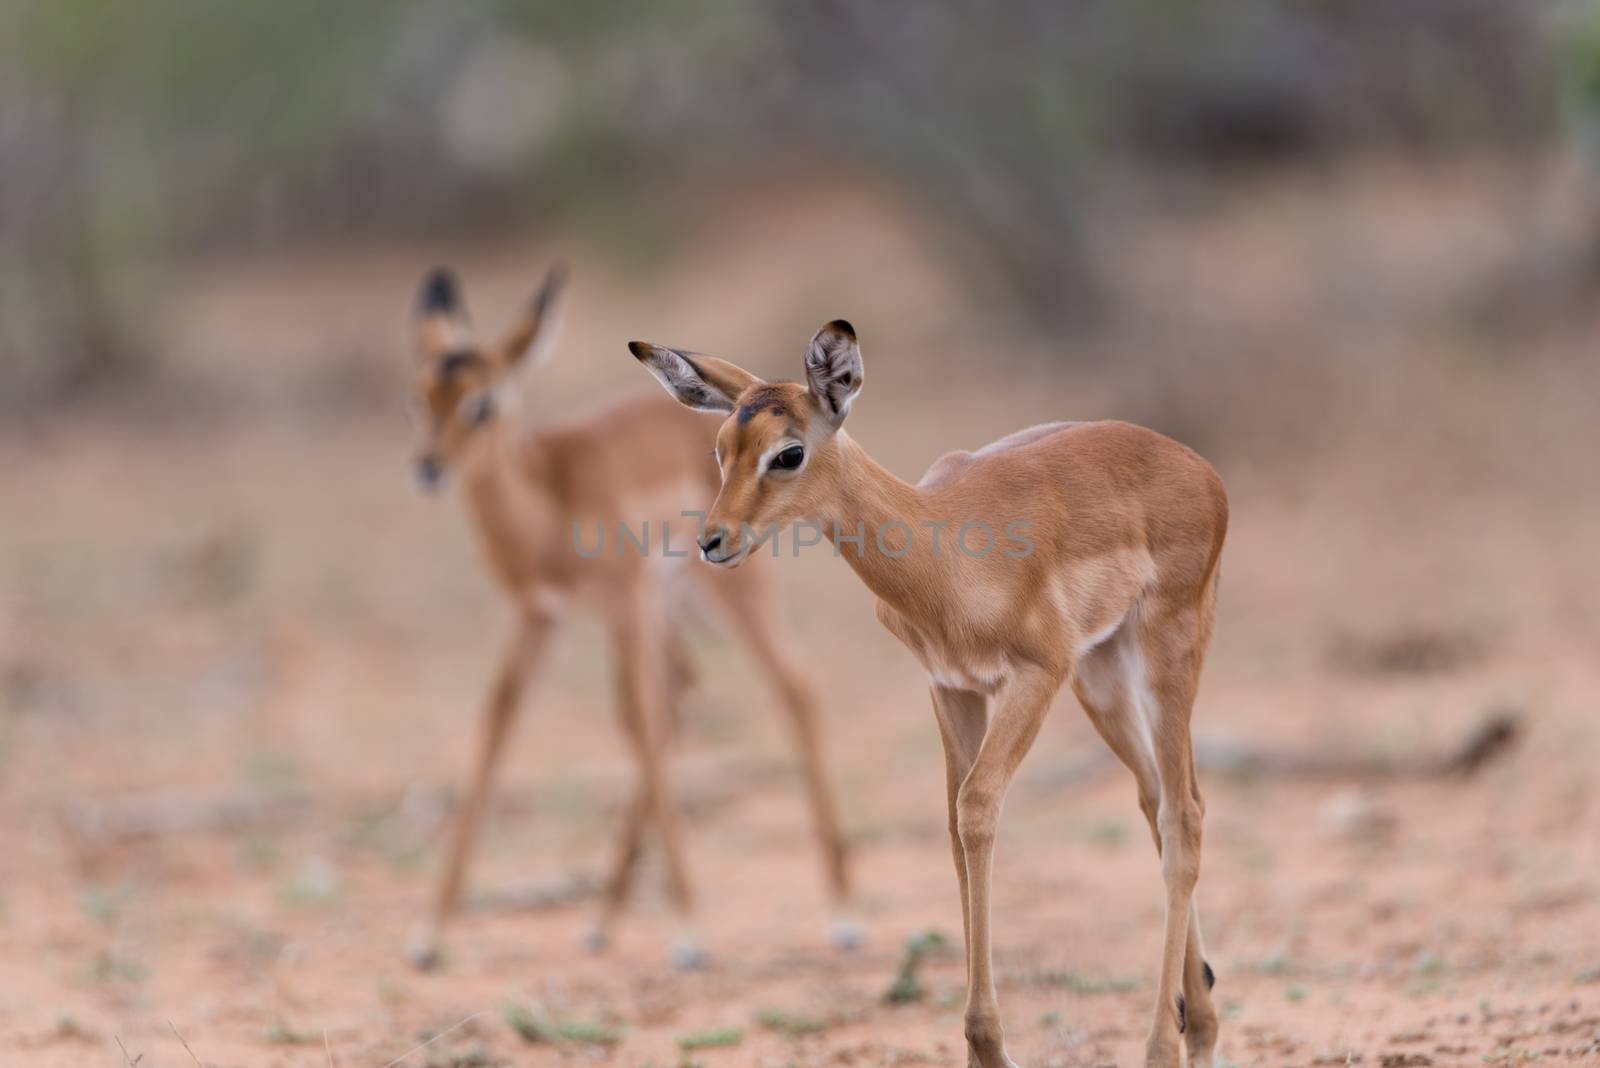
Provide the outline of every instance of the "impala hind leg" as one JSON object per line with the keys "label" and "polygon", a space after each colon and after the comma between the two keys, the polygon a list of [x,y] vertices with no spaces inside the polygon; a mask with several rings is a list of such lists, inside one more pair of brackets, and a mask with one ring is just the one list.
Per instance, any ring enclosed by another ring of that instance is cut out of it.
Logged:
{"label": "impala hind leg", "polygon": [[833,915],[829,934],[835,945],[844,950],[858,946],[863,936],[858,922],[850,913],[852,897],[846,848],[826,770],[820,720],[815,694],[804,672],[789,655],[766,583],[759,570],[743,569],[737,572],[712,572],[705,578],[708,591],[723,605],[738,636],[751,651],[775,687],[792,730],[803,773],[807,797]]}
{"label": "impala hind leg", "polygon": [[[1163,790],[1163,763],[1157,750],[1153,701],[1146,677],[1146,662],[1131,621],[1080,659],[1073,676],[1073,690],[1103,740],[1135,776],[1140,804],[1166,871],[1160,817]],[[1210,992],[1214,976],[1204,958],[1200,935],[1197,904],[1190,900],[1182,972],[1182,1034],[1188,1046],[1191,1068],[1210,1068],[1217,1032],[1217,1019]],[[1178,1026],[1178,1006],[1164,994],[1158,1003],[1155,1032],[1165,1032]],[[1163,1043],[1152,1063],[1175,1063],[1175,1040]],[[1201,802],[1190,764],[1189,779],[1195,803]],[[1183,744],[1187,745],[1187,724],[1185,720]]]}
{"label": "impala hind leg", "polygon": [[671,952],[672,963],[682,968],[696,967],[705,960],[693,927],[694,903],[687,875],[678,807],[669,785],[666,763],[668,728],[668,660],[662,641],[663,629],[653,591],[641,583],[622,600],[610,621],[615,649],[618,689],[626,736],[638,770],[643,813],[660,831],[667,867],[669,894],[680,925],[679,937]]}
{"label": "impala hind leg", "polygon": [[456,816],[447,853],[428,918],[411,935],[406,952],[414,966],[425,970],[437,966],[443,929],[458,907],[467,866],[488,807],[494,775],[526,682],[553,629],[551,622],[538,617],[521,617],[504,653],[481,720],[479,746],[466,796]]}
{"label": "impala hind leg", "polygon": [[1109,639],[1079,659],[1072,687],[1100,735],[1135,775],[1140,803],[1155,840],[1167,893],[1163,949],[1155,1015],[1147,1048],[1147,1065],[1176,1068],[1180,1034],[1188,1045],[1191,1068],[1210,1068],[1217,1032],[1217,1019],[1211,996],[1212,974],[1204,959],[1193,893],[1199,870],[1203,804],[1195,778],[1188,722],[1206,634],[1192,610],[1132,615]]}
{"label": "impala hind leg", "polygon": [[1000,690],[973,764],[958,789],[956,799],[956,824],[966,870],[968,991],[964,1017],[970,1064],[986,1068],[1016,1068],[1005,1052],[993,974],[990,929],[990,890],[993,851],[1001,804],[1014,773],[1034,741],[1061,680],[1041,668],[1022,669]]}
{"label": "impala hind leg", "polygon": [[[640,781],[624,806],[613,861],[603,887],[600,915],[583,937],[584,946],[592,952],[601,952],[609,946],[613,932],[629,901],[643,851],[644,832],[650,816],[649,799]],[[683,697],[697,683],[697,674],[684,642],[676,633],[668,632],[663,645],[667,663],[667,711],[663,726],[664,746],[669,754],[681,730]],[[634,730],[633,717],[623,714],[621,724],[625,735],[631,736]]]}

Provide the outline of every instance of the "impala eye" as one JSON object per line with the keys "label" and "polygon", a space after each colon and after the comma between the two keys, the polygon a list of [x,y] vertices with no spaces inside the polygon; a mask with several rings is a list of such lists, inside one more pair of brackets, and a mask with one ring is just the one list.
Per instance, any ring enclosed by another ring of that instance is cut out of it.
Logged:
{"label": "impala eye", "polygon": [[494,404],[492,395],[487,391],[481,391],[467,395],[458,405],[458,413],[461,419],[469,425],[478,425],[487,421],[494,415]]}
{"label": "impala eye", "polygon": [[804,448],[799,445],[792,445],[785,448],[774,456],[769,466],[770,470],[794,470],[800,467],[804,459]]}

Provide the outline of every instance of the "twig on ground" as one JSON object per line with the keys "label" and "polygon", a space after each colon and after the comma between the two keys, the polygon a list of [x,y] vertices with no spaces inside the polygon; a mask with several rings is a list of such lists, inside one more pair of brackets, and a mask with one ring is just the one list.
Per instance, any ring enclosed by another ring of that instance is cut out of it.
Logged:
{"label": "twig on ground", "polygon": [[144,1055],[142,1052],[137,1058],[130,1056],[119,1036],[113,1036],[124,1057],[126,1064],[131,1068],[137,1068],[140,1061],[142,1061]]}
{"label": "twig on ground", "polygon": [[382,1067],[384,1068],[393,1068],[412,1055],[464,1026],[468,1023],[485,1014],[489,1010],[481,1010],[459,1021],[450,1027],[436,1034],[424,1042],[414,1047]]}
{"label": "twig on ground", "polygon": [[188,1053],[191,1058],[199,1068],[205,1068],[205,1066],[194,1052],[187,1041],[178,1031],[173,1023],[169,1019],[168,1023],[169,1027]]}

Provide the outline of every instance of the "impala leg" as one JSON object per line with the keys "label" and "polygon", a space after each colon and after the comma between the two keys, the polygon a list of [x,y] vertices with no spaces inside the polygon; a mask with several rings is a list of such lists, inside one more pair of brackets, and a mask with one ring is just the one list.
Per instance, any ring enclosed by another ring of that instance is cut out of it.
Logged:
{"label": "impala leg", "polygon": [[676,630],[667,630],[663,637],[663,649],[666,660],[667,680],[667,712],[664,729],[669,750],[682,733],[684,697],[699,683],[698,671],[685,641]]}
{"label": "impala leg", "polygon": [[640,782],[625,805],[611,866],[603,886],[600,912],[595,922],[583,938],[584,946],[592,952],[601,952],[609,946],[615,926],[628,903],[643,849],[643,831],[650,814],[649,799]]}
{"label": "impala leg", "polygon": [[[1091,721],[1111,749],[1134,774],[1140,807],[1152,833],[1158,856],[1165,857],[1159,816],[1162,802],[1163,766],[1149,715],[1155,705],[1146,675],[1146,661],[1134,627],[1127,623],[1113,637],[1081,658],[1074,672],[1073,689]],[[1213,977],[1201,945],[1197,905],[1190,899],[1182,974],[1184,1038],[1188,1046],[1190,1068],[1210,1068],[1217,1034],[1217,1018],[1210,993]],[[1176,1028],[1176,1005],[1163,997],[1157,1009],[1157,1030],[1165,1029],[1164,1017],[1171,1017]],[[1196,804],[1200,799],[1190,763],[1190,781]],[[1187,746],[1187,718],[1182,732]],[[1164,1046],[1160,1056],[1171,1057]]]}
{"label": "impala leg", "polygon": [[1003,1047],[1003,1036],[992,970],[992,947],[990,935],[990,889],[994,843],[1001,804],[1013,775],[1035,739],[1061,680],[1035,667],[1019,672],[999,693],[978,754],[957,795],[957,827],[967,871],[968,920],[967,931],[968,990],[965,1012],[965,1031],[969,1048],[969,1063],[984,1068],[1015,1068]]}
{"label": "impala leg", "polygon": [[429,918],[413,932],[407,951],[410,959],[417,968],[428,969],[437,966],[442,929],[458,907],[466,869],[487,809],[493,778],[525,683],[554,626],[548,621],[535,617],[522,617],[504,652],[482,716],[479,743],[467,794],[456,816],[444,865],[436,887]]}
{"label": "impala leg", "polygon": [[[1209,1063],[1216,1034],[1216,1018],[1205,977],[1193,896],[1200,869],[1203,805],[1195,777],[1190,734],[1190,718],[1207,631],[1194,608],[1153,610],[1138,621],[1135,637],[1144,669],[1143,686],[1134,690],[1134,701],[1148,718],[1160,788],[1155,823],[1167,896],[1162,961],[1155,1014],[1147,1049],[1147,1065],[1174,1068],[1179,1064],[1177,1038],[1192,1024],[1195,1032],[1187,1038],[1197,1063]],[[1188,959],[1191,946],[1196,950],[1194,959]]]}
{"label": "impala leg", "polygon": [[819,714],[814,692],[805,674],[788,655],[771,600],[756,571],[711,575],[711,591],[725,605],[737,633],[776,686],[799,753],[809,805],[831,904],[835,912],[830,935],[839,948],[852,948],[861,942],[861,929],[848,914],[851,897],[847,852],[825,766]]}
{"label": "impala leg", "polygon": [[611,618],[615,648],[619,691],[628,742],[638,767],[645,813],[660,829],[668,871],[669,893],[682,928],[672,958],[681,967],[693,967],[704,960],[691,928],[694,904],[687,875],[678,808],[670,788],[666,771],[667,707],[667,662],[661,639],[662,628],[650,592],[639,587],[631,592]]}
{"label": "impala leg", "polygon": [[[650,814],[649,800],[640,781],[625,805],[612,865],[604,885],[600,915],[583,940],[592,952],[602,951],[609,945],[612,933],[629,900],[643,851],[644,829]],[[681,729],[682,723],[681,706],[683,696],[696,682],[696,673],[684,642],[677,634],[668,632],[664,642],[668,673],[668,708],[663,727],[666,748],[669,752]],[[635,729],[632,716],[622,715],[622,727],[625,734],[631,736]]]}
{"label": "impala leg", "polygon": [[943,745],[947,778],[948,825],[959,888],[964,946],[970,945],[969,893],[966,857],[959,831],[957,802],[960,789],[975,761],[987,727],[988,699],[979,693],[933,686],[930,691]]}
{"label": "impala leg", "polygon": [[1219,1031],[1218,1020],[1212,997],[1215,975],[1205,957],[1200,928],[1197,903],[1191,901],[1183,979],[1187,1011],[1185,1038],[1189,1053],[1188,1062],[1190,1068],[1212,1068],[1216,1043]]}

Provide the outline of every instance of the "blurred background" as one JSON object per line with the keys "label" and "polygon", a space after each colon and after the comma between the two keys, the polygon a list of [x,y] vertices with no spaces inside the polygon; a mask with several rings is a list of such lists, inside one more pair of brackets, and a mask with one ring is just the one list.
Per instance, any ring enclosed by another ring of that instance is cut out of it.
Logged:
{"label": "blurred background", "polygon": [[[911,480],[938,456],[1047,419],[1122,417],[1179,437],[1219,467],[1234,501],[1218,635],[1195,717],[1209,807],[1202,901],[1231,1064],[1446,1064],[1592,1057],[1600,1046],[1600,567],[1600,359],[1600,7],[1586,1],[1370,0],[800,4],[722,0],[209,4],[9,0],[0,9],[0,838],[0,1059],[21,1064],[187,1063],[179,1032],[207,1065],[382,1064],[467,1019],[404,1063],[465,1066],[601,1058],[624,1064],[960,1064],[963,972],[936,734],[916,664],[873,620],[870,595],[825,551],[778,562],[786,614],[823,678],[833,770],[853,838],[871,942],[851,958],[832,955],[791,748],[753,667],[715,631],[694,638],[704,677],[676,769],[715,966],[685,979],[666,968],[667,912],[654,866],[623,942],[599,959],[576,947],[628,777],[598,627],[574,624],[523,714],[447,968],[411,974],[400,945],[423,906],[506,618],[455,503],[411,490],[409,307],[424,270],[453,263],[480,325],[497,330],[557,259],[571,266],[568,313],[555,360],[523,384],[535,427],[653,386],[623,350],[635,336],[722,355],[769,377],[797,378],[806,339],[834,316],[856,324],[871,378],[850,431],[891,469]],[[1130,785],[1066,699],[1015,787],[997,861],[995,932],[1010,1050],[1028,1065],[1131,1063],[1147,1025],[1161,913],[1159,874]],[[904,1003],[885,1002],[908,940],[926,933],[920,983]],[[1450,761],[1491,721],[1514,743],[1481,765]]]}

